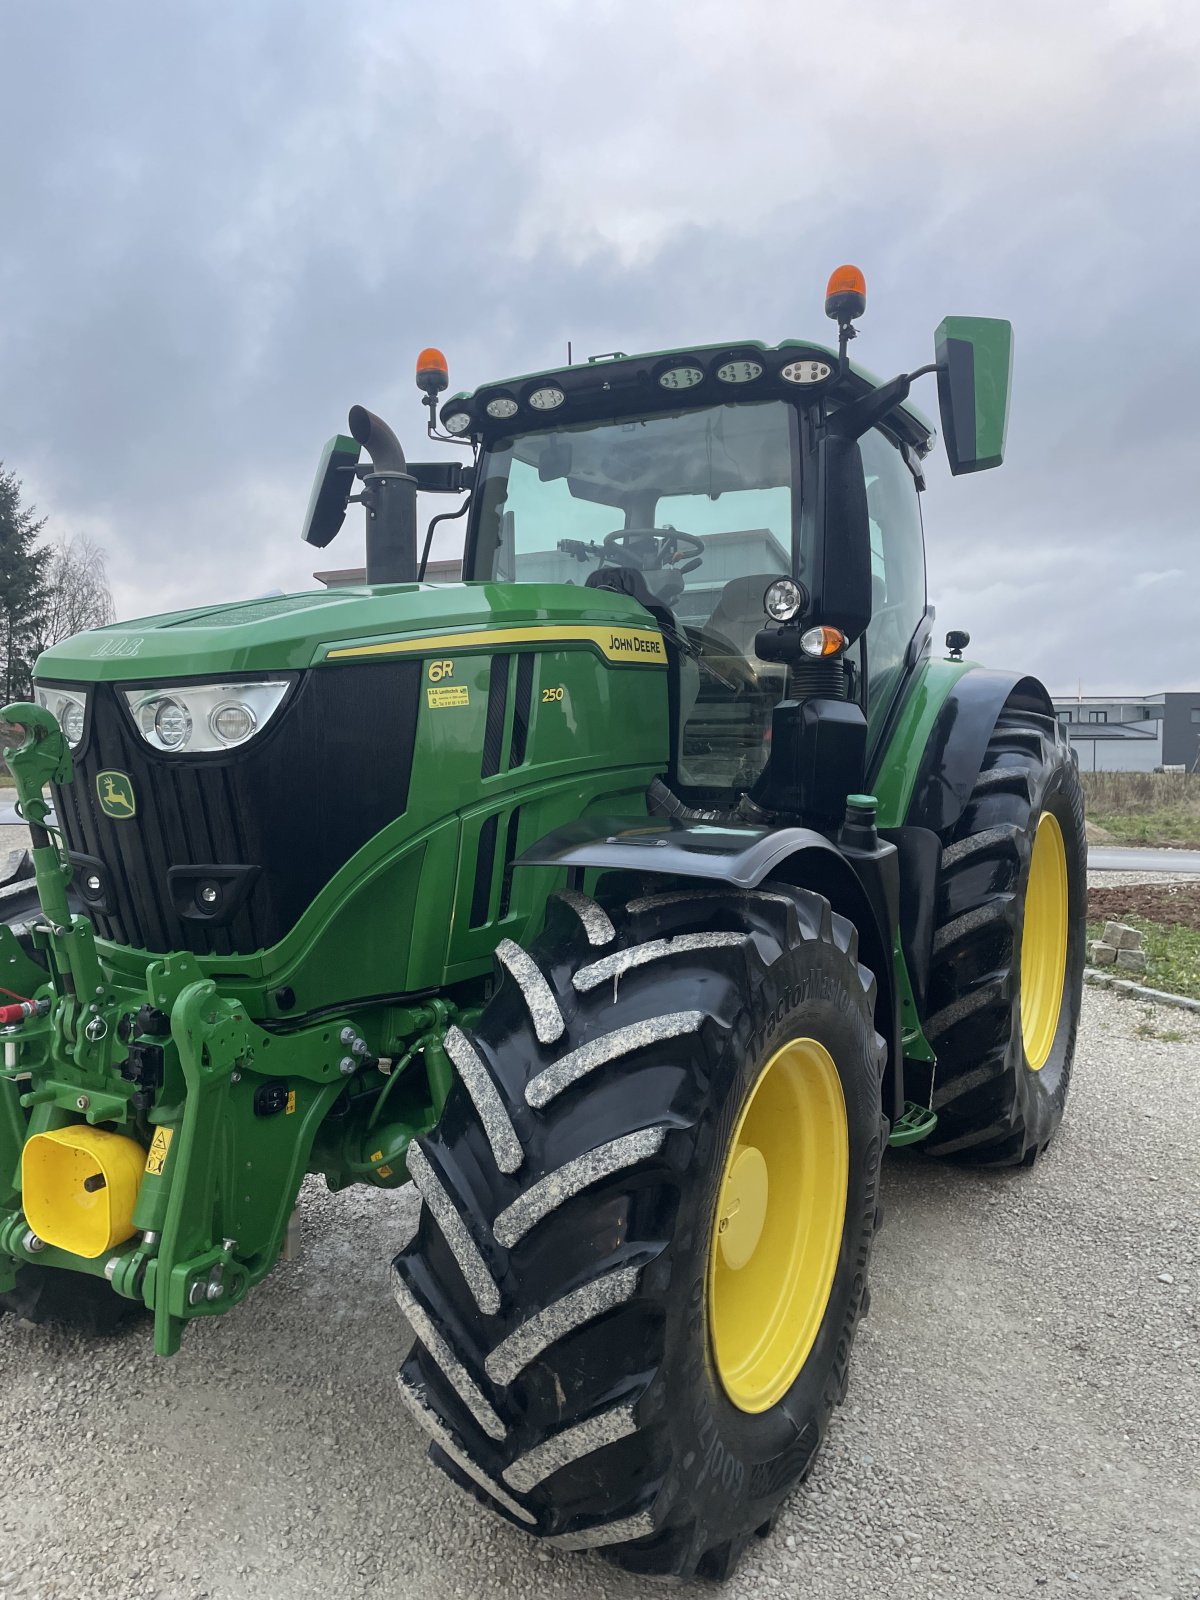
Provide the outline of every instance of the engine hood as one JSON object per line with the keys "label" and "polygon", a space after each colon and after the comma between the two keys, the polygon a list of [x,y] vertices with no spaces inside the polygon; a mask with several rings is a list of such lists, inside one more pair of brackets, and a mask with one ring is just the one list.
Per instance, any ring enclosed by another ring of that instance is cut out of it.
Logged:
{"label": "engine hood", "polygon": [[[630,659],[630,653],[661,654],[661,639],[649,614],[629,596],[565,584],[499,584],[489,582],[355,587],[302,593],[148,617],[79,634],[43,652],[34,672],[39,682],[77,683],[163,679],[299,669],[355,658],[442,647],[444,636],[495,630],[560,628],[577,642],[589,642],[610,659]],[[618,628],[632,637],[606,638],[605,628]]]}

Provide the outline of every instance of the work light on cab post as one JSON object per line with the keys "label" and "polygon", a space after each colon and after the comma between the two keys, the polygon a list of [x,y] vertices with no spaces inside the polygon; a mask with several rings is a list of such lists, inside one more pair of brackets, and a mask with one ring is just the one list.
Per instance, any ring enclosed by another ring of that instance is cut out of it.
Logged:
{"label": "work light on cab post", "polygon": [[416,363],[416,383],[424,395],[423,404],[430,410],[427,431],[430,437],[436,437],[436,408],[438,396],[448,388],[448,365],[445,355],[435,347],[427,347],[419,353]]}
{"label": "work light on cab post", "polygon": [[857,336],[852,323],[864,314],[866,306],[866,290],[865,277],[861,269],[849,264],[836,268],[828,280],[825,303],[825,314],[839,324],[839,366],[841,374],[845,374],[848,366],[847,347],[849,340]]}

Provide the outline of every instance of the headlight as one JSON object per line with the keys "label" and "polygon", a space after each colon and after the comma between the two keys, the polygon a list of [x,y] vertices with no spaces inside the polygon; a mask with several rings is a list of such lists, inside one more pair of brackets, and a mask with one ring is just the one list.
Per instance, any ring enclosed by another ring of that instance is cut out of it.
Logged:
{"label": "headlight", "polygon": [[55,685],[35,685],[34,695],[36,703],[51,712],[58,722],[71,749],[76,750],[82,742],[86,725],[87,690],[62,689]]}
{"label": "headlight", "polygon": [[794,618],[803,608],[806,602],[805,592],[792,578],[784,577],[776,580],[767,587],[763,600],[764,610],[771,619],[778,622],[785,622]]}
{"label": "headlight", "polygon": [[288,687],[287,681],[187,685],[122,691],[141,734],[154,748],[172,753],[210,753],[240,746],[259,732],[281,704]]}

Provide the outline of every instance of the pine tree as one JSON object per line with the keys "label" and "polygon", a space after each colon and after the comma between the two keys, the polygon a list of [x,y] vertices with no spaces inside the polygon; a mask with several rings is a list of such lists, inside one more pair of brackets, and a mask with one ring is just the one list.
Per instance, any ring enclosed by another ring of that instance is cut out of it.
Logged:
{"label": "pine tree", "polygon": [[43,627],[46,598],[46,564],[49,553],[35,544],[45,520],[36,518],[33,507],[21,507],[21,483],[13,472],[5,473],[0,462],[0,705],[29,699],[32,692],[32,669]]}

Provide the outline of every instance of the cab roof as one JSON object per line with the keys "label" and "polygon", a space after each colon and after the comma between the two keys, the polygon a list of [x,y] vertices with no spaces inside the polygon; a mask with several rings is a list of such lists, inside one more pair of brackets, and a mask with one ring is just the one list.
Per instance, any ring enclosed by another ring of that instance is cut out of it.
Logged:
{"label": "cab roof", "polygon": [[[487,438],[537,428],[672,408],[681,409],[757,399],[814,397],[824,392],[845,403],[880,387],[882,379],[852,360],[847,375],[839,375],[837,352],[828,346],[804,340],[785,340],[773,346],[757,341],[686,347],[631,355],[621,352],[589,357],[586,361],[488,383],[449,397],[439,411],[443,426],[459,436]],[[906,401],[888,416],[886,426],[923,458],[937,440],[933,424],[918,408]]]}

